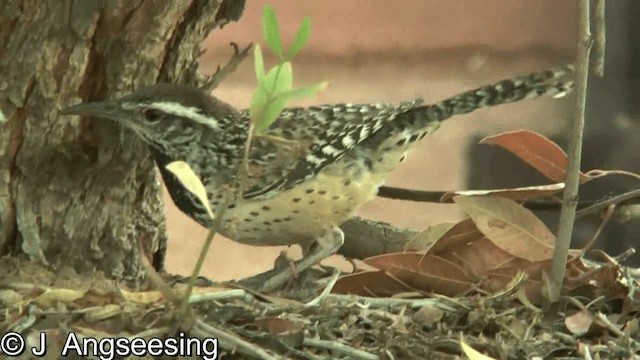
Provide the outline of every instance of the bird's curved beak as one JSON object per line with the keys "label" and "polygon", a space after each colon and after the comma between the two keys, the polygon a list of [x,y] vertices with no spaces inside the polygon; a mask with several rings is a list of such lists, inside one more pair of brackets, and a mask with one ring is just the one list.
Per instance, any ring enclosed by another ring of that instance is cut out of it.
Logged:
{"label": "bird's curved beak", "polygon": [[116,119],[121,115],[121,109],[118,103],[112,102],[90,102],[86,103],[83,103],[66,108],[61,111],[61,115],[70,115],[89,116],[107,118],[112,119]]}

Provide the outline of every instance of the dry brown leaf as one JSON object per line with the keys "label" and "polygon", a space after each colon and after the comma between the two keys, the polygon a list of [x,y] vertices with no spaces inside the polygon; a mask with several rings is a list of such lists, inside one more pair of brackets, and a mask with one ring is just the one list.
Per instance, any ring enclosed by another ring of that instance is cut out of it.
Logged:
{"label": "dry brown leaf", "polygon": [[[482,284],[483,289],[489,292],[498,292],[503,290],[512,280],[521,271],[528,273],[526,266],[517,268],[509,268],[497,269],[489,273],[486,279]],[[534,278],[528,277],[524,282],[522,291],[529,302],[535,305],[539,305],[543,303],[542,290],[542,281],[538,278]]]}
{"label": "dry brown leaf", "polygon": [[427,292],[433,292],[448,296],[456,296],[467,292],[473,285],[473,281],[465,272],[461,267],[454,263],[436,256],[427,255],[421,258],[420,266],[416,268],[408,268],[392,267],[387,270],[390,274],[413,288]]}
{"label": "dry brown leaf", "polygon": [[159,302],[165,299],[163,295],[160,291],[152,291],[134,292],[123,290],[121,292],[124,298],[129,301],[132,302],[144,304],[150,304]]}
{"label": "dry brown leaf", "polygon": [[[297,348],[301,346],[304,339],[304,327],[300,324],[284,318],[276,317],[265,317],[253,321],[249,324],[257,327],[263,332],[267,332],[277,337],[277,341],[274,340],[274,344],[280,343],[284,343],[292,347]],[[267,343],[273,341],[272,339],[266,339]]]}
{"label": "dry brown leaf", "polygon": [[428,248],[424,249],[426,254],[434,255],[438,255],[445,252],[457,249],[459,247],[469,243],[483,238],[484,236],[477,228],[475,224],[471,218],[467,218],[462,220],[453,226],[448,230]]}
{"label": "dry brown leaf", "polygon": [[55,305],[55,304],[59,302],[64,303],[71,303],[81,298],[85,295],[87,291],[83,290],[74,289],[56,288],[48,288],[43,293],[32,300],[42,308],[48,309]]}
{"label": "dry brown leaf", "polygon": [[[379,269],[385,273],[384,277],[376,272],[369,272],[367,279],[360,273],[341,278],[342,282],[338,292],[342,292],[346,281],[351,281],[350,293],[364,288],[378,296],[384,296],[381,294],[395,294],[408,291],[415,291],[434,292],[451,296],[460,294],[468,290],[473,283],[464,270],[454,263],[436,256],[425,255],[415,252],[400,253],[386,254],[365,259],[366,263]],[[368,281],[378,281],[373,288]],[[384,282],[389,287],[383,288]],[[377,274],[377,279],[371,274]]]}
{"label": "dry brown leaf", "polygon": [[473,220],[478,229],[490,240],[499,247],[516,257],[536,262],[552,258],[555,236],[549,230],[542,221],[537,218],[533,213],[515,202],[504,198],[482,197],[455,197],[454,199]]}
{"label": "dry brown leaf", "polygon": [[497,246],[491,241],[484,236],[480,239],[457,247],[453,247],[445,252],[441,252],[438,256],[453,262],[457,264],[464,269],[466,273],[474,279],[479,279],[485,276],[486,273],[492,270],[502,268],[519,266],[523,260],[515,257]]}
{"label": "dry brown leaf", "polygon": [[420,258],[423,256],[417,252],[404,252],[402,253],[389,253],[375,256],[362,260],[367,264],[381,270],[388,270],[395,267],[419,270],[420,268]]}
{"label": "dry brown leaf", "polygon": [[[502,290],[511,282],[514,277],[518,276],[521,271],[527,274],[527,278],[524,283],[524,290],[528,299],[532,304],[539,305],[543,302],[542,292],[543,284],[543,274],[550,272],[551,264],[551,260],[547,260],[538,262],[530,262],[520,259],[518,265],[513,267],[506,267],[493,270],[487,273],[487,276],[481,287],[490,292],[496,292]],[[563,294],[576,287],[575,282],[569,281],[573,277],[580,277],[584,272],[579,251],[570,251],[567,263],[567,268],[565,280],[563,283]]]}
{"label": "dry brown leaf", "polygon": [[585,310],[581,310],[572,315],[565,318],[564,322],[567,329],[573,334],[577,336],[581,336],[587,334],[592,325],[594,321],[594,317],[589,311]]}
{"label": "dry brown leaf", "polygon": [[452,222],[446,222],[429,226],[404,245],[403,250],[406,251],[424,251],[429,248],[445,233],[453,227],[456,224]]}
{"label": "dry brown leaf", "polygon": [[380,270],[378,271],[367,271],[343,276],[339,278],[332,289],[332,293],[345,294],[352,294],[362,296],[375,296],[388,297],[396,294],[416,290],[402,283],[384,271]]}
{"label": "dry brown leaf", "polygon": [[[497,145],[505,149],[514,154],[548,178],[556,182],[563,182],[566,177],[566,169],[568,161],[566,153],[555,143],[541,134],[528,130],[517,130],[487,137],[480,141],[481,144],[488,144]],[[580,183],[587,182],[590,178],[581,173],[580,176]]]}

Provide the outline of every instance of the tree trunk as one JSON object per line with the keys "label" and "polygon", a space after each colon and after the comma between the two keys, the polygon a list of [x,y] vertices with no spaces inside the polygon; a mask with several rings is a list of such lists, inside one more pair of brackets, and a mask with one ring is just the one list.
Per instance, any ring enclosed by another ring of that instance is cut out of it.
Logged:
{"label": "tree trunk", "polygon": [[151,158],[142,143],[110,122],[58,115],[62,108],[80,102],[121,96],[141,86],[161,82],[201,84],[203,80],[197,73],[200,44],[215,26],[239,18],[245,2],[206,0],[156,1],[150,0],[117,0],[49,1],[5,0],[0,3],[0,109],[7,120],[0,128],[0,256],[22,256],[57,269],[69,267],[81,273],[99,270],[114,278],[137,279],[143,274],[139,246],[158,269],[163,267],[166,238],[160,181]]}

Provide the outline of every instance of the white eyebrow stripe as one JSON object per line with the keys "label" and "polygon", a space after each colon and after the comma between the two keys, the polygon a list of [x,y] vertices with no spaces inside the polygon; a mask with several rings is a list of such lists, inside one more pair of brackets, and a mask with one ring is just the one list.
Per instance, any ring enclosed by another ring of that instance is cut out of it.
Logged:
{"label": "white eyebrow stripe", "polygon": [[187,107],[179,103],[175,102],[156,102],[148,105],[148,107],[167,113],[177,116],[189,118],[198,123],[209,127],[219,129],[220,127],[216,119],[208,117],[200,113],[196,107]]}

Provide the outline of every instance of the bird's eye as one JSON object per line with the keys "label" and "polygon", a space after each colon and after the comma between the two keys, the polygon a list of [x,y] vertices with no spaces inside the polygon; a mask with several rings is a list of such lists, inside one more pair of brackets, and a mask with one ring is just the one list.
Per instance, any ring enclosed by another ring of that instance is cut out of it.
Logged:
{"label": "bird's eye", "polygon": [[148,122],[157,122],[160,120],[161,116],[161,111],[160,111],[156,109],[148,108],[143,111],[143,114],[145,118]]}

